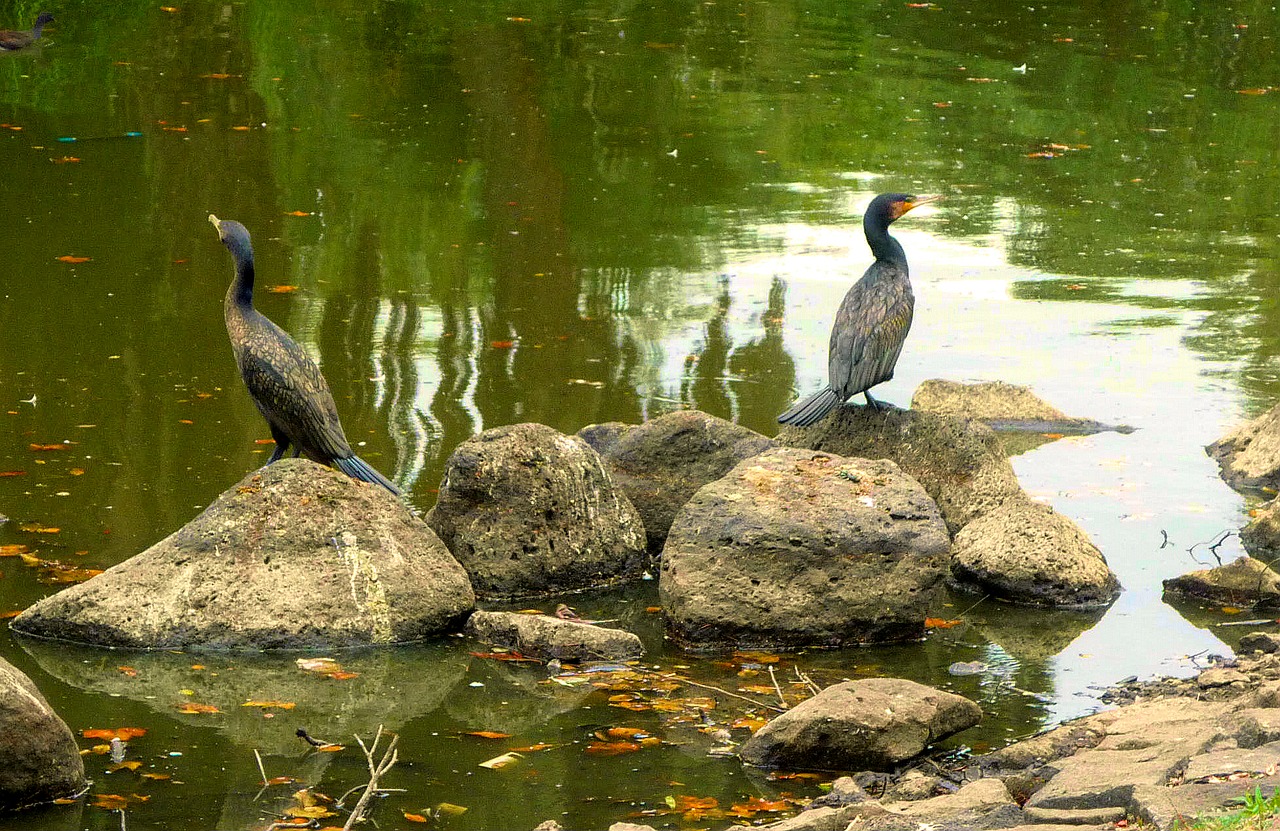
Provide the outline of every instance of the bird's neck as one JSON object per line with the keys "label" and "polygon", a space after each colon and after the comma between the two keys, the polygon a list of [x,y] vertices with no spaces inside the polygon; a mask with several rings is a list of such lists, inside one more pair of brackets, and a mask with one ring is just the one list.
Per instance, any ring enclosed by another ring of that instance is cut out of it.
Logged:
{"label": "bird's neck", "polygon": [[42,32],[45,22],[38,19],[32,30],[33,38],[37,39],[41,37]]}
{"label": "bird's neck", "polygon": [[905,252],[897,240],[888,233],[887,226],[864,222],[864,229],[867,241],[876,259],[901,266],[905,268],[907,264]]}
{"label": "bird's neck", "polygon": [[244,257],[236,255],[235,278],[229,288],[225,298],[224,305],[226,312],[230,313],[234,310],[242,315],[253,311],[254,267],[252,257]]}

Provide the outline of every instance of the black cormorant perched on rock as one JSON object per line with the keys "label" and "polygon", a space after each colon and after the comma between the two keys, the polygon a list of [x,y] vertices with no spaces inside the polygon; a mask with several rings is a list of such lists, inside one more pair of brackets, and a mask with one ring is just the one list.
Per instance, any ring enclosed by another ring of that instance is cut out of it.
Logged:
{"label": "black cormorant perched on rock", "polygon": [[885,406],[871,397],[869,388],[891,378],[912,321],[914,302],[905,254],[900,244],[888,232],[889,225],[915,207],[938,198],[889,193],[877,196],[869,205],[863,219],[864,231],[875,260],[845,296],[837,312],[829,343],[829,382],[825,388],[798,402],[777,418],[780,423],[808,427],[855,394],[863,393],[869,406],[879,410]]}
{"label": "black cormorant perched on rock", "polygon": [[335,466],[352,478],[381,485],[395,495],[400,493],[393,483],[354,454],[343,432],[331,391],[316,364],[289,335],[253,307],[254,262],[250,235],[241,223],[208,216],[235,261],[235,277],[225,297],[223,314],[241,376],[255,404],[266,420],[277,446],[267,464],[277,461],[292,445],[294,458],[301,455],[321,464]]}
{"label": "black cormorant perched on rock", "polygon": [[29,46],[41,37],[42,30],[45,24],[53,21],[53,15],[48,12],[41,12],[38,16],[32,30],[28,31],[0,30],[0,50],[13,51]]}

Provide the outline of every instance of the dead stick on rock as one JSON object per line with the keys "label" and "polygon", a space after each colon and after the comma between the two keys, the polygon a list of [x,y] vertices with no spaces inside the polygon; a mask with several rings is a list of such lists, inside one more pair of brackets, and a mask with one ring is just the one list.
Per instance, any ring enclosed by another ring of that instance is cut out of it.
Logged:
{"label": "dead stick on rock", "polygon": [[371,746],[367,746],[357,734],[355,737],[366,757],[371,778],[355,807],[343,827],[343,831],[349,831],[363,816],[369,801],[378,790],[378,781],[396,763],[398,756],[396,748],[400,736],[393,734],[380,760],[375,762],[374,756],[383,735],[383,728],[380,724]]}

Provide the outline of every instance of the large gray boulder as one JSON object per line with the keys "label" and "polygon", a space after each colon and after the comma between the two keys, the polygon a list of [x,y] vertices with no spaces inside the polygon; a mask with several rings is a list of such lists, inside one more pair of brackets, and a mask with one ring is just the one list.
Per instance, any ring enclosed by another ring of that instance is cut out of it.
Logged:
{"label": "large gray boulder", "polygon": [[727,476],[702,488],[677,516],[664,549],[659,586],[669,632],[676,640],[692,646],[789,647],[895,641],[922,638],[925,614],[944,573],[950,546],[944,523],[925,491],[891,462],[844,458],[814,451],[778,447],[739,464]]}
{"label": "large gray boulder", "polygon": [[475,603],[465,572],[431,530],[389,493],[307,460],[291,458],[256,471],[218,497],[204,512],[161,542],[87,581],[40,600],[12,621],[12,629],[25,634],[103,646],[140,649],[243,650],[353,647],[421,640],[455,629]]}
{"label": "large gray boulder", "polygon": [[644,649],[639,637],[630,632],[580,621],[562,619],[546,615],[511,612],[475,611],[464,628],[465,633],[489,645],[512,649],[527,657],[546,660],[555,659],[577,662],[587,660],[623,660],[642,656]]}
{"label": "large gray boulder", "polygon": [[1015,499],[968,523],[955,537],[951,563],[951,580],[959,587],[1011,602],[1066,608],[1090,608],[1108,605],[1120,593],[1120,584],[1102,554],[1074,524],[1048,506],[1025,499]]}
{"label": "large gray boulder", "polygon": [[828,688],[761,727],[739,750],[742,761],[756,766],[834,770],[891,770],[894,766],[923,752],[931,744],[977,724],[983,715],[980,706],[963,697],[899,678],[873,678],[840,683]]}
{"label": "large gray boulder", "polygon": [[644,524],[651,553],[660,552],[675,515],[700,487],[722,477],[738,463],[776,445],[774,441],[752,430],[696,410],[671,412],[636,426],[590,425],[578,433],[600,453],[615,481],[635,506]]}
{"label": "large gray boulder", "polygon": [[781,445],[819,450],[850,457],[892,460],[906,473],[921,483],[936,502],[953,534],[973,519],[1024,493],[995,433],[989,427],[972,420],[911,410],[891,409],[879,412],[867,407],[845,405],[812,427],[784,427],[776,438]]}
{"label": "large gray boulder", "polygon": [[1222,478],[1232,487],[1238,489],[1268,487],[1275,488],[1280,487],[1280,403],[1266,413],[1242,425],[1207,447],[1206,452],[1220,464]]}
{"label": "large gray boulder", "polygon": [[1208,569],[1194,571],[1177,577],[1163,580],[1164,593],[1172,596],[1191,597],[1216,603],[1242,607],[1280,607],[1280,576],[1265,563],[1248,556],[1244,556],[1224,565]]}
{"label": "large gray boulder", "polygon": [[437,503],[426,519],[467,571],[478,594],[493,598],[543,595],[607,585],[639,575],[645,561],[645,533],[640,517],[624,493],[618,488],[597,453],[579,437],[565,435],[545,425],[528,423],[490,429],[460,444],[449,458]]}
{"label": "large gray boulder", "polygon": [[0,657],[0,758],[5,761],[0,767],[0,811],[12,811],[61,798],[71,797],[87,787],[83,764],[75,738],[65,722],[58,716],[28,677],[10,663]]}

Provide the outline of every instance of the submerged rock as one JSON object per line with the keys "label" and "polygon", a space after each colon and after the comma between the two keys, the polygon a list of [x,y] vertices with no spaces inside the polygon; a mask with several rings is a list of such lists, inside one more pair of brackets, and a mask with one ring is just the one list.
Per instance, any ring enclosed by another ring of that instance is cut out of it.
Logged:
{"label": "submerged rock", "polygon": [[1120,584],[1102,554],[1074,524],[1048,506],[1028,500],[1011,500],[967,525],[955,537],[951,567],[951,580],[959,587],[1013,602],[1067,608],[1090,608],[1108,605],[1120,593]]}
{"label": "submerged rock", "polygon": [[53,710],[29,678],[10,663],[0,657],[0,757],[5,761],[0,767],[0,811],[12,811],[72,796],[87,788],[83,764],[75,738],[68,726]]}
{"label": "submerged rock", "polygon": [[659,589],[671,636],[693,646],[788,647],[898,641],[923,637],[925,615],[944,574],[950,543],[936,506],[920,486],[890,461],[843,458],[811,450],[775,448],[738,464],[728,475],[703,487],[677,515],[664,549]]}
{"label": "submerged rock", "polygon": [[1264,563],[1246,555],[1227,564],[1210,569],[1200,570],[1163,581],[1164,592],[1177,596],[1193,597],[1218,603],[1240,607],[1258,606],[1269,607],[1280,606],[1280,576]]}
{"label": "submerged rock", "polygon": [[650,551],[656,553],[661,550],[673,520],[679,510],[702,486],[720,478],[741,461],[777,445],[774,441],[749,429],[698,411],[690,410],[669,413],[639,425],[618,429],[615,423],[588,426],[578,434],[598,450],[618,485],[626,494],[639,512],[647,534]]}
{"label": "submerged rock", "polygon": [[910,410],[892,409],[881,412],[864,407],[846,405],[810,428],[784,427],[776,437],[781,445],[814,449],[849,457],[892,460],[907,474],[916,479],[936,502],[952,534],[973,520],[1023,492],[993,430],[976,421]]}
{"label": "submerged rock", "polygon": [[487,644],[515,650],[524,656],[546,660],[557,659],[576,662],[590,660],[623,660],[642,656],[644,649],[639,637],[632,633],[580,621],[566,620],[546,615],[505,612],[475,611],[464,628],[465,633]]}
{"label": "submerged rock", "polygon": [[912,397],[911,409],[942,415],[980,420],[1001,429],[1018,429],[1077,434],[1085,434],[1117,429],[1090,419],[1069,416],[1039,397],[1029,388],[998,381],[966,384],[940,379],[931,379],[921,383]]}
{"label": "submerged rock", "polygon": [[1280,403],[1264,414],[1246,423],[1208,446],[1205,451],[1219,463],[1223,479],[1233,488],[1280,487]]}
{"label": "submerged rock", "polygon": [[25,634],[102,646],[142,649],[328,649],[421,640],[453,629],[475,604],[466,574],[431,530],[388,492],[307,460],[286,459],[250,474],[178,531],[143,552],[82,583],[39,601],[13,620],[12,629]]}
{"label": "submerged rock", "polygon": [[503,598],[542,595],[602,586],[637,576],[644,566],[645,536],[641,519],[624,493],[618,488],[597,453],[582,439],[565,435],[545,425],[528,423],[490,429],[459,445],[449,459],[437,503],[426,519],[467,571],[479,595]]}
{"label": "submerged rock", "polygon": [[840,683],[826,689],[761,727],[739,750],[743,762],[762,767],[794,769],[857,770],[890,770],[896,765],[921,753],[932,743],[978,724],[982,716],[981,708],[969,699],[900,678],[874,678]]}

